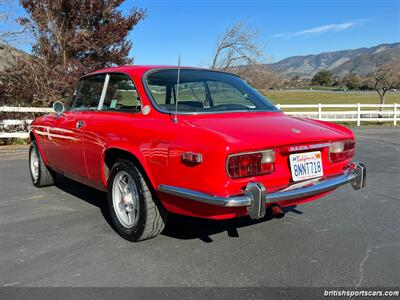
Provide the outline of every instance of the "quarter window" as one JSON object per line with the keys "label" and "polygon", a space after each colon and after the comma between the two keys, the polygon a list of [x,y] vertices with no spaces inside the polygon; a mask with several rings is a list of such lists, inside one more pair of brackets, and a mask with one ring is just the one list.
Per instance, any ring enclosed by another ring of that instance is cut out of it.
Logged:
{"label": "quarter window", "polygon": [[100,110],[119,111],[135,111],[139,112],[141,109],[141,102],[135,86],[133,82],[130,77],[124,74],[110,74],[109,82],[107,88],[103,104]]}

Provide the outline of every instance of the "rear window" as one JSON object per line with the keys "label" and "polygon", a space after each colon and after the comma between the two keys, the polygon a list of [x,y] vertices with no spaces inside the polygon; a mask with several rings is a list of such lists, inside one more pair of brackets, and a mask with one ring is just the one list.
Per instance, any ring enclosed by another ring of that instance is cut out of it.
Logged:
{"label": "rear window", "polygon": [[162,111],[169,112],[174,111],[176,103],[178,112],[184,113],[245,111],[277,111],[275,106],[257,91],[238,77],[234,75],[226,73],[206,70],[180,69],[179,85],[178,82],[178,69],[162,69],[148,73],[145,80],[152,99],[155,105]]}

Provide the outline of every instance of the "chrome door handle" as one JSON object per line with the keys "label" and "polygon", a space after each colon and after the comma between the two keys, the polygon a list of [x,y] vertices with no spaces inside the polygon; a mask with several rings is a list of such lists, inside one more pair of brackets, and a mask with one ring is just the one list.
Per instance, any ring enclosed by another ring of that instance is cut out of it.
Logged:
{"label": "chrome door handle", "polygon": [[76,124],[76,128],[78,129],[82,128],[85,124],[85,122],[83,121],[78,121]]}

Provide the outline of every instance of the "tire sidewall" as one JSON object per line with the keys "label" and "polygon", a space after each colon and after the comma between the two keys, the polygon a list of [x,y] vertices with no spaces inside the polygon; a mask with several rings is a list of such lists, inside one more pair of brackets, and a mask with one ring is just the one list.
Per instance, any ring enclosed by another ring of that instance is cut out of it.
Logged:
{"label": "tire sidewall", "polygon": [[[29,171],[30,175],[33,185],[38,186],[39,186],[40,179],[41,173],[41,166],[40,162],[41,158],[41,155],[38,149],[37,145],[35,141],[34,140],[31,144],[29,151]],[[35,151],[38,158],[38,175],[35,181],[35,179],[34,179],[31,168],[31,155],[32,151]]]}
{"label": "tire sidewall", "polygon": [[[143,190],[143,186],[141,182],[141,178],[140,174],[138,170],[132,162],[125,160],[118,160],[115,164],[111,170],[110,174],[107,181],[107,195],[108,201],[109,211],[112,221],[114,228],[122,237],[130,241],[137,241],[141,236],[144,231],[147,217],[146,210],[147,209]],[[125,171],[130,175],[134,182],[136,186],[139,196],[139,218],[136,223],[132,228],[127,228],[122,225],[119,220],[117,216],[114,208],[113,197],[113,183],[116,176],[120,171]]]}

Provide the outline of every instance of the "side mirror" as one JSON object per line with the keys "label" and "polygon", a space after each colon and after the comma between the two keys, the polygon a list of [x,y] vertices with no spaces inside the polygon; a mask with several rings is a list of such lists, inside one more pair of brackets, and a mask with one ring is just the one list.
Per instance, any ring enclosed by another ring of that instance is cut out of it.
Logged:
{"label": "side mirror", "polygon": [[60,101],[56,101],[56,103],[55,101],[52,107],[56,114],[61,115],[65,110],[64,104]]}

